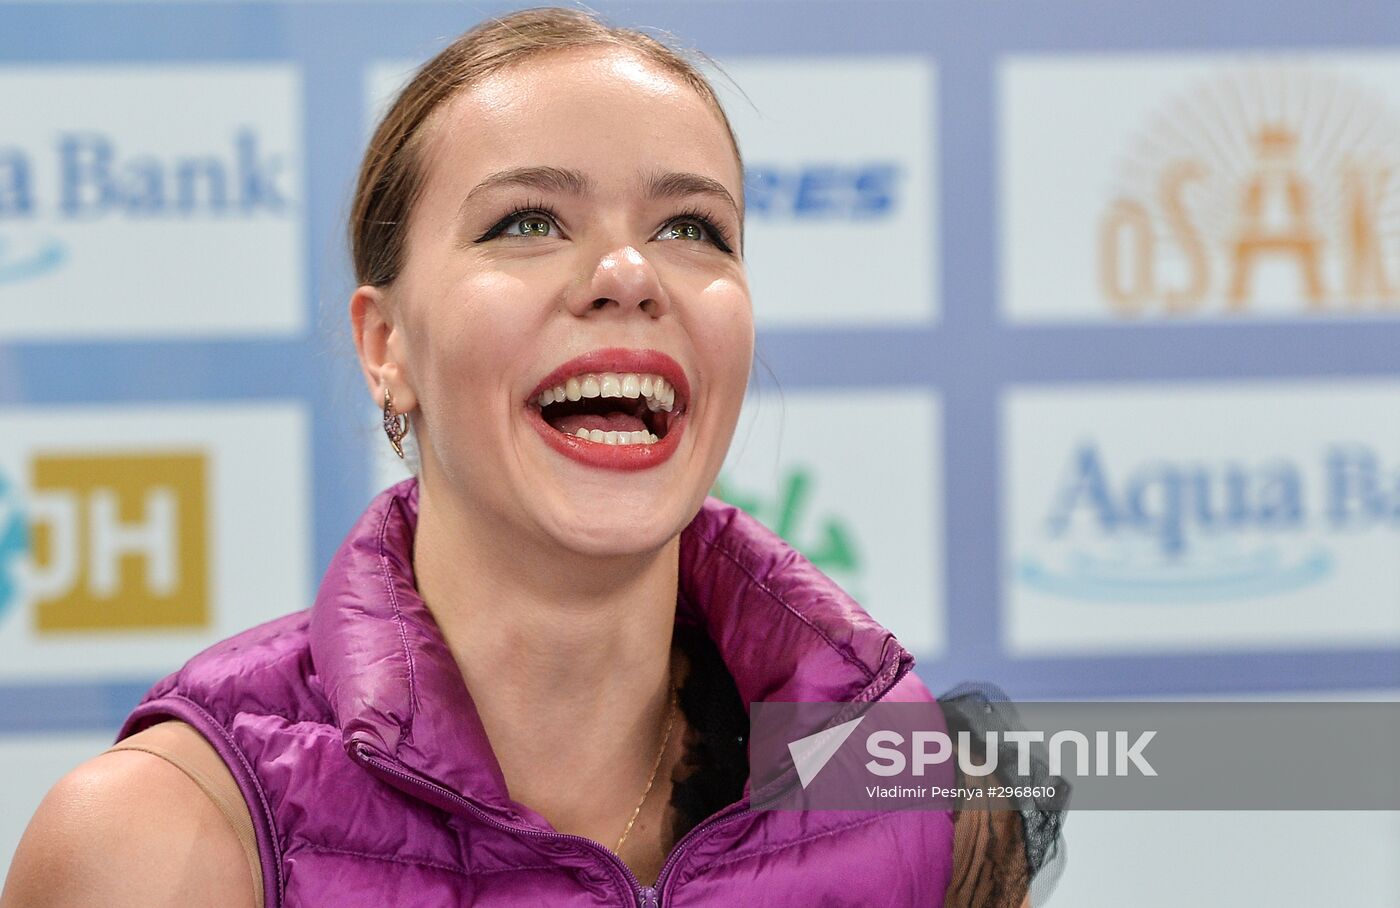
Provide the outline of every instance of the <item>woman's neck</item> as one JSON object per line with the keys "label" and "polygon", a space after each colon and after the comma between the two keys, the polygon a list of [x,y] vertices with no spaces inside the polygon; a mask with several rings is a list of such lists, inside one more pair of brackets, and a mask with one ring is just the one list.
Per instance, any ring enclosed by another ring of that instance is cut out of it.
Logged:
{"label": "woman's neck", "polygon": [[[642,795],[666,724],[672,683],[671,648],[678,575],[678,540],[646,555],[602,559],[563,551],[546,551],[536,542],[515,538],[499,525],[485,526],[422,491],[413,560],[418,589],[433,614],[471,694],[513,798],[542,814],[560,831],[585,835],[612,847]],[[670,747],[648,801],[669,797],[670,757],[680,753]]]}

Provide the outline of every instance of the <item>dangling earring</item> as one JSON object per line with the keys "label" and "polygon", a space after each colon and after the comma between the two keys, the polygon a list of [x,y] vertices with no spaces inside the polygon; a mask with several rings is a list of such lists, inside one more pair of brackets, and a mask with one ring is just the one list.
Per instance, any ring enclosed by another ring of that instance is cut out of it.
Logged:
{"label": "dangling earring", "polygon": [[401,460],[405,457],[401,442],[403,438],[409,433],[409,418],[407,413],[394,414],[392,397],[387,385],[384,391],[383,422],[383,428],[395,452]]}

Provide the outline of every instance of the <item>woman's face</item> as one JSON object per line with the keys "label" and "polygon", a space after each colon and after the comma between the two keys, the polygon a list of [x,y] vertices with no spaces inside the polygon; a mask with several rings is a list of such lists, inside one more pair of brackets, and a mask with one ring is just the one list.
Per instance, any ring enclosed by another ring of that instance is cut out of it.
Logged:
{"label": "woman's face", "polygon": [[[733,433],[749,374],[753,345],[751,305],[740,251],[742,175],[726,130],[712,108],[684,82],[625,50],[592,48],[544,54],[505,70],[455,97],[430,119],[421,149],[425,183],[410,220],[405,268],[386,295],[394,326],[387,351],[412,399],[395,403],[415,405],[425,483],[455,495],[467,514],[574,551],[598,556],[645,552],[667,543],[692,518],[718,473]],[[541,404],[557,387],[564,389],[564,402]]]}

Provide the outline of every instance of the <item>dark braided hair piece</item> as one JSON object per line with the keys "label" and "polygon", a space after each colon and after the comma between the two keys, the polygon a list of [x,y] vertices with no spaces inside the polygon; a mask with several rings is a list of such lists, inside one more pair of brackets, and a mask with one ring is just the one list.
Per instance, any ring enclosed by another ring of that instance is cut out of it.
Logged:
{"label": "dark braided hair piece", "polygon": [[696,627],[678,623],[674,631],[675,642],[689,658],[690,671],[678,691],[678,703],[692,731],[669,802],[674,809],[671,844],[712,814],[741,799],[749,769],[747,749],[749,726],[747,711],[736,686],[715,645],[704,631]]}

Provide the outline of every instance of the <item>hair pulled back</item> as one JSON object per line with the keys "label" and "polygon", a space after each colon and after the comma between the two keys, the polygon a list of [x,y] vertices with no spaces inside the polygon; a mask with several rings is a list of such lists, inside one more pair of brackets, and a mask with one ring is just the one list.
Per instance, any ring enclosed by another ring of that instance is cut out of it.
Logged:
{"label": "hair pulled back", "polygon": [[559,8],[541,8],[522,11],[475,26],[421,67],[395,100],[373,133],[360,169],[349,222],[350,248],[357,284],[386,287],[398,277],[405,260],[409,215],[424,182],[419,153],[421,127],[442,103],[486,77],[541,53],[585,47],[610,47],[626,49],[680,78],[712,105],[729,134],[737,158],[739,154],[733,131],[709,80],[679,52],[637,30],[610,26],[588,12]]}

